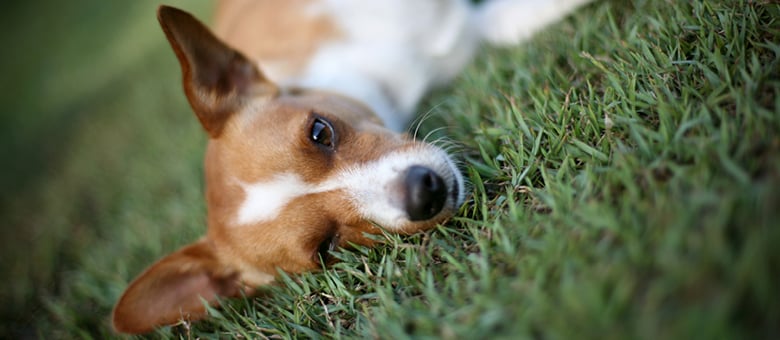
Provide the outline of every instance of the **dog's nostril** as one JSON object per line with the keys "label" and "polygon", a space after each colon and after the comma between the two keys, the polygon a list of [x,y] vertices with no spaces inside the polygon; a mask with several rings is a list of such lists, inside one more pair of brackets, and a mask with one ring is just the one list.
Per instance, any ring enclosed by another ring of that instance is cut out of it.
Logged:
{"label": "dog's nostril", "polygon": [[443,207],[446,200],[447,193],[447,189],[443,179],[432,170],[426,167],[420,166],[411,166],[407,171],[405,181],[405,207],[410,219],[414,221],[426,220],[434,216],[440,212]]}
{"label": "dog's nostril", "polygon": [[438,184],[437,181],[438,176],[434,173],[430,172],[423,177],[423,183],[426,189],[434,190]]}

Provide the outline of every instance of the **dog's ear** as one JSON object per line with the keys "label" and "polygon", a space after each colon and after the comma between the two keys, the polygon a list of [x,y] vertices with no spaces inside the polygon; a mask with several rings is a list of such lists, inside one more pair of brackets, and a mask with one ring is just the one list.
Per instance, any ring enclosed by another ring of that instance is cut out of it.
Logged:
{"label": "dog's ear", "polygon": [[247,99],[259,95],[275,95],[278,91],[275,85],[266,79],[253,63],[239,52],[228,46],[220,40],[203,24],[187,12],[169,6],[160,6],[158,10],[158,20],[181,65],[185,92],[192,107],[206,131],[213,137],[218,137],[225,123],[231,114],[238,110]]}
{"label": "dog's ear", "polygon": [[216,305],[219,297],[236,297],[241,295],[243,287],[239,280],[238,273],[227,269],[220,265],[214,254],[213,248],[205,239],[184,247],[156,262],[132,282],[123,294],[114,309],[112,320],[115,330],[124,333],[140,334],[149,332],[158,326],[173,324],[182,319],[189,320],[197,320],[206,316],[206,310],[203,299],[211,305]]}

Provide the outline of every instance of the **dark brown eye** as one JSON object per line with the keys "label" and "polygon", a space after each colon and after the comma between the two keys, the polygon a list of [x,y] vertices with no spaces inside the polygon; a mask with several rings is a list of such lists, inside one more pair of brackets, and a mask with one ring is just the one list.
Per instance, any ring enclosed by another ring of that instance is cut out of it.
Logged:
{"label": "dark brown eye", "polygon": [[311,127],[310,136],[311,141],[323,146],[330,148],[334,148],[334,131],[332,125],[326,120],[319,118],[314,119]]}

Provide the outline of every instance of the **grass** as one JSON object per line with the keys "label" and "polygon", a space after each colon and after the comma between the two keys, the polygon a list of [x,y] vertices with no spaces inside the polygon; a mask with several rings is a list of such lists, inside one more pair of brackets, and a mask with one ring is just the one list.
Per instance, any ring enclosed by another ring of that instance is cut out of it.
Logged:
{"label": "grass", "polygon": [[[777,289],[780,266],[780,24],[780,5],[771,1],[632,1],[599,1],[517,49],[486,50],[453,85],[434,94],[421,108],[434,114],[422,124],[428,132],[445,125],[444,135],[460,144],[464,170],[472,184],[471,194],[458,217],[433,231],[409,237],[386,236],[388,245],[335,254],[344,261],[322,272],[282,278],[263,298],[230,300],[206,322],[161,329],[152,337],[171,338],[353,337],[416,338],[777,338],[780,334],[780,297]],[[2,72],[15,82],[3,83],[3,172],[3,262],[2,305],[3,335],[54,338],[111,337],[107,315],[129,280],[155,259],[197,238],[205,229],[201,160],[205,139],[181,94],[177,64],[157,29],[151,1],[116,4],[82,0],[56,13],[34,3],[3,6],[4,45],[21,46],[3,55]],[[192,5],[202,17],[208,12],[208,2]],[[62,29],[42,26],[49,17]]]}

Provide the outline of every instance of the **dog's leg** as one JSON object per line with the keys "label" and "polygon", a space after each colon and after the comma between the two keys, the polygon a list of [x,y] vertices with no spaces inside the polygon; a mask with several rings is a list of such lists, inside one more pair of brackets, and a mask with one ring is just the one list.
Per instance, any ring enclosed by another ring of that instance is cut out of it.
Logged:
{"label": "dog's leg", "polygon": [[592,0],[491,0],[480,4],[477,9],[477,24],[484,39],[492,44],[500,46],[508,46],[517,44],[528,38],[546,26],[561,19],[582,5]]}

